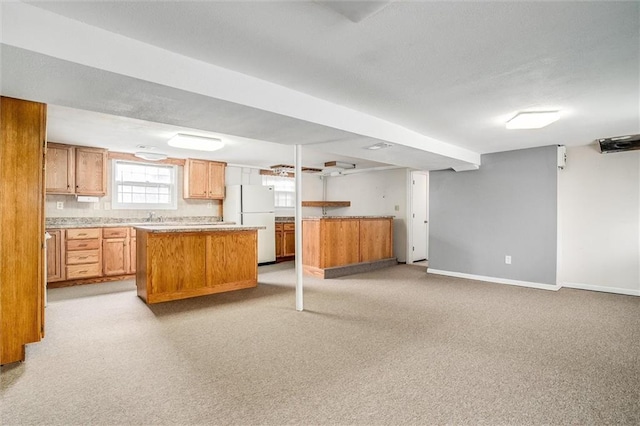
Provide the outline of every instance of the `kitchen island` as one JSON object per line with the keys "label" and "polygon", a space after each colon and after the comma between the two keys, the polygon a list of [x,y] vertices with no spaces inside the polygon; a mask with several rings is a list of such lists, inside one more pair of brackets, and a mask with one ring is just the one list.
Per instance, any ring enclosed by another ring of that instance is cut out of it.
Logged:
{"label": "kitchen island", "polygon": [[333,278],[381,268],[397,264],[397,260],[393,256],[393,216],[323,216],[303,218],[303,270],[305,274],[323,278]]}
{"label": "kitchen island", "polygon": [[200,296],[257,286],[257,230],[264,228],[229,225],[212,225],[168,226],[156,225],[154,226],[135,226],[137,234],[137,258],[136,283],[138,296],[149,304]]}

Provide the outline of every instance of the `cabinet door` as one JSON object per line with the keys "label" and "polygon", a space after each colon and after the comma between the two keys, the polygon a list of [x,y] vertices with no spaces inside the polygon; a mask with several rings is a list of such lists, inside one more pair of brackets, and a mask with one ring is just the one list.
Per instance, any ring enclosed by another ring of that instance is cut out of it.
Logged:
{"label": "cabinet door", "polygon": [[94,148],[77,147],[75,152],[76,158],[76,194],[83,195],[91,195],[104,196],[106,193],[106,165],[107,161],[106,150],[102,149]]}
{"label": "cabinet door", "polygon": [[129,256],[126,238],[111,238],[107,239],[103,239],[103,275],[107,276],[112,275],[124,275],[128,273],[128,266]]}
{"label": "cabinet door", "polygon": [[215,199],[224,199],[225,191],[225,163],[209,162],[208,168],[209,184],[209,191],[208,198]]}
{"label": "cabinet door", "polygon": [[209,182],[208,175],[208,161],[201,160],[187,159],[184,168],[184,187],[183,198],[188,198],[205,199],[209,198],[208,191]]}
{"label": "cabinet door", "polygon": [[65,279],[63,263],[64,258],[64,243],[63,241],[64,231],[60,230],[49,230],[48,232],[51,238],[46,241],[47,253],[46,251],[47,269],[47,282],[52,282],[61,281]]}
{"label": "cabinet door", "polygon": [[289,229],[285,228],[283,232],[283,256],[295,256],[295,230]]}
{"label": "cabinet door", "polygon": [[283,231],[276,228],[275,235],[275,254],[276,258],[283,257]]}
{"label": "cabinet door", "polygon": [[66,145],[52,143],[48,143],[46,150],[46,161],[45,168],[46,172],[45,177],[46,193],[57,194],[70,194],[75,192],[75,181],[74,177],[75,165],[75,152],[74,147]]}

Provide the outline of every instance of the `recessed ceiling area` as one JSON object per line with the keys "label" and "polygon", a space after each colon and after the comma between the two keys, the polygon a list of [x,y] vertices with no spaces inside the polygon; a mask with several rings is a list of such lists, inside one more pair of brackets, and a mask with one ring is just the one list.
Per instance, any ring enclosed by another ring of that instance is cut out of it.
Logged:
{"label": "recessed ceiling area", "polygon": [[[412,2],[399,0],[391,2],[352,2],[346,10],[340,2],[131,2],[2,2],[2,93],[81,111],[90,111],[249,139],[255,144],[304,144],[321,155],[350,157],[377,164],[392,164],[427,170],[479,164],[480,154],[554,144],[585,145],[598,138],[640,133],[640,2]],[[562,111],[562,119],[542,129],[510,131],[504,125],[516,112],[536,111]],[[394,146],[378,152],[361,149],[384,141]],[[270,164],[291,162],[280,159]]]}

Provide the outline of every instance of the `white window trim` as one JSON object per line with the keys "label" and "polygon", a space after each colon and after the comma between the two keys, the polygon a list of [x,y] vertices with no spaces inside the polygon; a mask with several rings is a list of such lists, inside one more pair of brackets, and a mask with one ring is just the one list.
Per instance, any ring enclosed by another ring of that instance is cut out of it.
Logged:
{"label": "white window trim", "polygon": [[116,179],[117,175],[116,171],[117,163],[123,163],[154,166],[158,166],[158,164],[142,162],[135,162],[123,160],[113,160],[112,161],[111,183],[112,193],[112,210],[177,210],[177,195],[178,191],[177,172],[177,165],[167,165],[163,164],[162,166],[169,169],[172,183],[172,188],[170,200],[170,203],[155,204],[145,203],[119,203],[117,188],[118,183]]}

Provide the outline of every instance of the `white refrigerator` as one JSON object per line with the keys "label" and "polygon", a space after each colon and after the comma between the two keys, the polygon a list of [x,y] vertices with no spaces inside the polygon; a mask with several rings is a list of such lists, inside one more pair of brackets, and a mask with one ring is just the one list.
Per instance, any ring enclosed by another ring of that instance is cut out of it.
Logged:
{"label": "white refrigerator", "polygon": [[258,230],[258,263],[262,264],[275,262],[275,223],[274,200],[274,190],[273,186],[254,185],[227,185],[223,206],[223,220],[226,222],[234,222],[239,225],[254,226],[263,226],[267,229]]}

